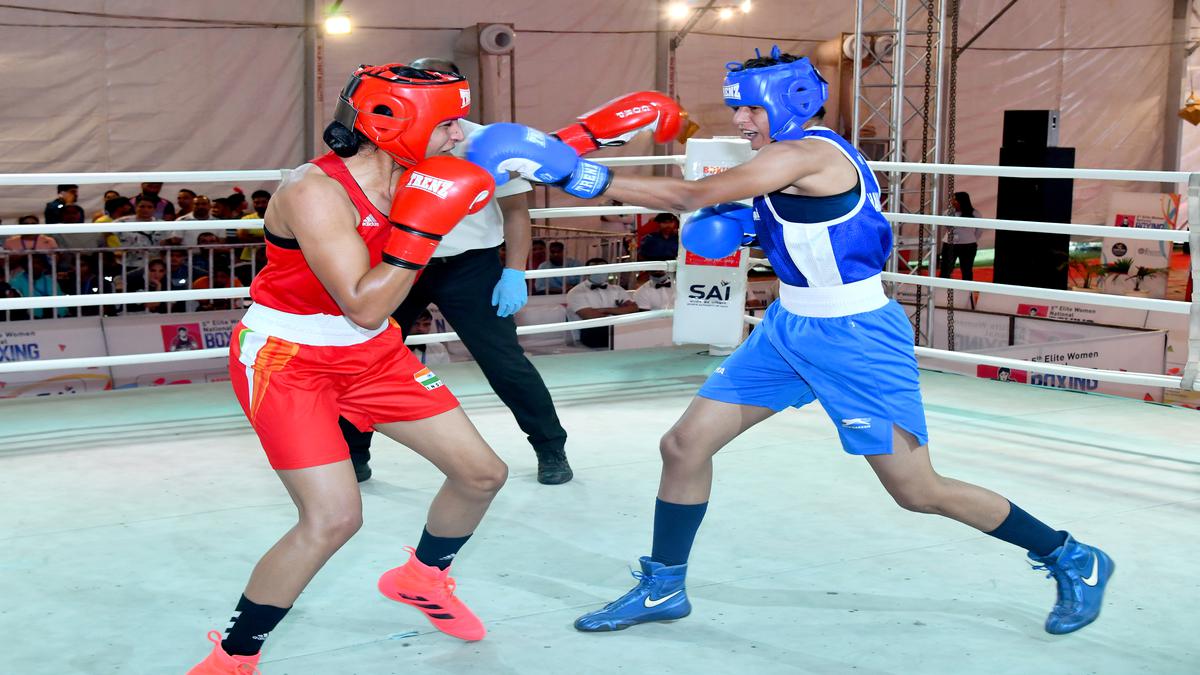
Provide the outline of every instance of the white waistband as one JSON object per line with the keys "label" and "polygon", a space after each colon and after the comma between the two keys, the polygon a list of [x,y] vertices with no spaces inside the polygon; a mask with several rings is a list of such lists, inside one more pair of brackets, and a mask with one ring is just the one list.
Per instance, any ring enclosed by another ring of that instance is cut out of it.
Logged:
{"label": "white waistband", "polygon": [[824,318],[846,316],[875,310],[885,305],[889,300],[883,290],[881,273],[869,278],[843,285],[819,287],[796,287],[781,282],[779,301],[784,309],[793,314],[801,316]]}
{"label": "white waistband", "polygon": [[243,325],[252,330],[295,343],[316,346],[349,346],[364,343],[386,330],[388,321],[373,330],[358,326],[342,315],[315,314],[303,315],[288,313],[255,303],[247,311],[242,320]]}

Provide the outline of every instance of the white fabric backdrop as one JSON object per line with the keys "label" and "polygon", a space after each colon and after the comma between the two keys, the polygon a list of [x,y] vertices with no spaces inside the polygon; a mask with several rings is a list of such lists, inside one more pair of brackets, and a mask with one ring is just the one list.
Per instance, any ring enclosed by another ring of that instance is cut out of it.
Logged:
{"label": "white fabric backdrop", "polygon": [[[169,22],[70,16],[0,8],[0,107],[0,171],[274,168],[303,162],[303,32],[295,26],[214,29]],[[1003,108],[1059,108],[1062,112],[1061,144],[1077,147],[1079,167],[1161,169],[1162,109],[1166,105],[1167,47],[1085,50],[1079,48],[1164,42],[1170,38],[1170,0],[1063,0],[1019,3],[962,57],[959,74],[958,162],[997,163]],[[525,0],[509,2],[490,0],[350,0],[347,4],[357,27],[353,34],[325,39],[324,120],[347,73],[355,64],[452,53],[461,28],[475,23],[504,22],[516,25],[518,121],[552,130],[577,114],[622,92],[653,87],[656,4],[648,0]],[[677,81],[680,98],[702,127],[702,137],[734,132],[718,91],[724,63],[776,42],[788,50],[807,54],[816,43],[853,30],[852,3],[758,0],[751,14],[725,22],[704,18],[679,50]],[[303,0],[207,0],[203,3],[167,3],[144,0],[44,0],[36,6],[117,14],[301,23]],[[0,216],[10,223],[17,213],[37,212],[54,195],[52,189],[0,188]],[[1075,220],[1096,222],[1105,213],[1108,193],[1128,186],[1077,182]],[[964,41],[1006,3],[1002,0],[965,2],[961,31]],[[994,215],[995,179],[963,179],[958,187],[972,192],[983,214]],[[1196,129],[1187,127],[1184,166],[1200,166]],[[650,148],[645,138],[612,154],[646,154]],[[101,188],[84,188],[85,207],[95,208]],[[440,30],[400,30],[386,26],[415,26]]]}

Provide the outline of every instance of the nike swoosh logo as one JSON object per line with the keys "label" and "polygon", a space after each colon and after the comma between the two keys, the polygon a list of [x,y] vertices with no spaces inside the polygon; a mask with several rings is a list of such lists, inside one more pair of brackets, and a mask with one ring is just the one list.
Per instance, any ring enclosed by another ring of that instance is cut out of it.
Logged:
{"label": "nike swoosh logo", "polygon": [[1091,587],[1097,586],[1098,578],[1098,557],[1093,553],[1093,567],[1090,575],[1082,580],[1083,583]]}
{"label": "nike swoosh logo", "polygon": [[648,596],[644,599],[644,606],[647,608],[654,608],[682,592],[682,590],[680,590],[663,597],[655,600]]}

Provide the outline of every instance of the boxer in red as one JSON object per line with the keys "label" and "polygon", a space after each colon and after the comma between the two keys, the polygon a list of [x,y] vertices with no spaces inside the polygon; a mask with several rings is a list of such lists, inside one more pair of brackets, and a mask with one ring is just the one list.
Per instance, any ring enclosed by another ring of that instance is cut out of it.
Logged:
{"label": "boxer in red", "polygon": [[488,446],[444,384],[404,346],[401,330],[389,319],[442,239],[463,217],[485,206],[495,189],[492,177],[472,163],[444,155],[463,137],[457,121],[469,112],[470,90],[462,77],[395,64],[357,68],[343,91],[324,139],[333,151],[295,170],[278,190],[265,215],[268,263],[250,288],[254,304],[234,329],[229,368],[236,396],[298,510],[298,521],[257,563],[225,634],[211,631],[212,653],[188,673],[198,675],[256,672],[261,645],[319,569],[361,527],[361,497],[338,422],[339,414],[362,430],[374,429],[415,450],[447,475],[432,503],[421,539],[407,563],[383,574],[378,587],[386,597],[418,607],[439,630],[468,641],[484,638],[484,625],[455,595],[449,564],[474,530],[507,476],[507,467]]}

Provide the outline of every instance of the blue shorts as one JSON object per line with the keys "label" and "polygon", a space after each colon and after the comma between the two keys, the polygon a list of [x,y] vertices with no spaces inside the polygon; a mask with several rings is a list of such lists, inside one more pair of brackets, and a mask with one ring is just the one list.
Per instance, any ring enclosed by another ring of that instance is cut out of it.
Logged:
{"label": "blue shorts", "polygon": [[915,436],[921,446],[928,441],[911,325],[903,309],[893,301],[876,310],[842,317],[822,318],[806,317],[789,313],[777,301],[769,307],[763,320],[745,341],[711,374],[699,391],[698,396],[727,403],[765,407],[777,412],[789,407],[799,407],[818,399],[838,429],[844,451],[857,455],[891,454],[893,424]]}

